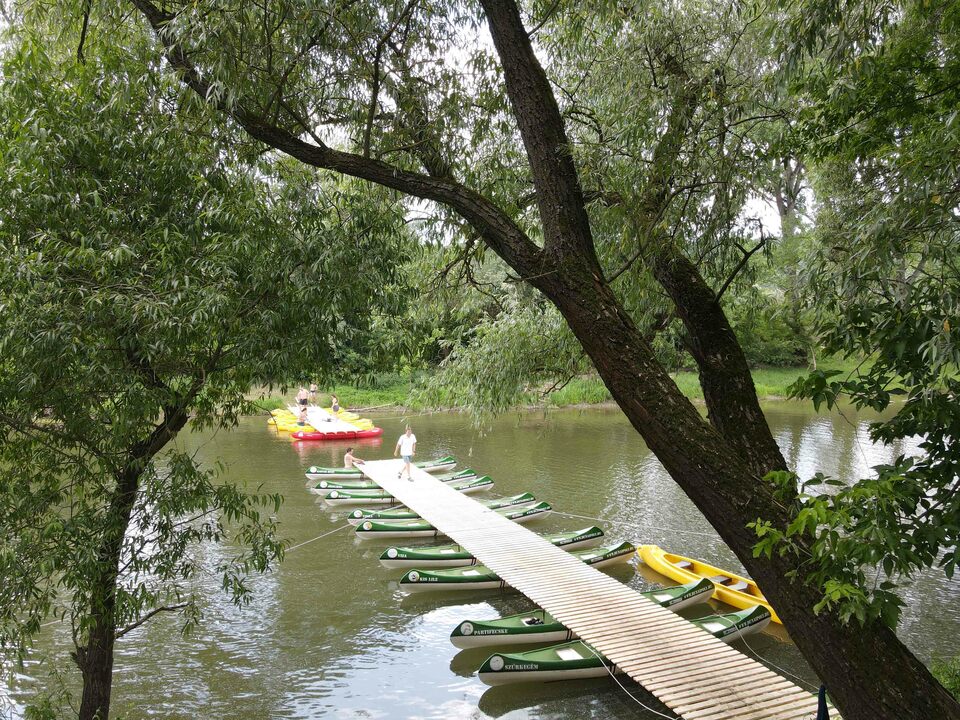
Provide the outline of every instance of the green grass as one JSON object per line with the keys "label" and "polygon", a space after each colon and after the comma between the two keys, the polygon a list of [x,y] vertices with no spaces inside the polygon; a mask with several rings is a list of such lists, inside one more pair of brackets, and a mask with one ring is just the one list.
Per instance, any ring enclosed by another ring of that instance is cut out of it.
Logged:
{"label": "green grass", "polygon": [[[563,388],[551,394],[548,399],[549,404],[559,407],[573,405],[602,403],[613,399],[599,378],[576,378]],[[761,399],[782,398],[789,396],[789,387],[799,378],[807,374],[809,370],[806,366],[786,368],[755,368],[752,373],[758,395]],[[703,395],[697,373],[693,371],[679,371],[670,374],[683,394],[692,399],[703,400]],[[838,370],[849,372],[857,367],[859,361],[828,358],[818,364],[819,370]]]}
{"label": "green grass", "polygon": [[[372,386],[359,387],[349,384],[340,383],[318,390],[316,403],[324,407],[330,407],[330,393],[338,395],[341,406],[349,409],[380,408],[386,410],[391,406],[402,408],[409,407],[408,403],[412,385],[411,381],[400,378],[391,378],[389,381]],[[293,404],[298,387],[294,386],[285,395],[277,392],[266,394],[267,390],[251,393],[253,404],[265,414],[274,409],[283,408]],[[266,396],[260,397],[261,392]]]}
{"label": "green grass", "polygon": [[[414,380],[395,375],[388,375],[367,386],[355,386],[344,382],[318,391],[318,403],[325,407],[330,405],[330,392],[337,394],[342,406],[352,409],[374,408],[388,410],[392,407],[398,409],[421,409],[413,399]],[[560,389],[550,394],[545,402],[556,407],[598,404],[612,401],[611,395],[598,377],[582,377],[576,378]],[[756,368],[752,372],[758,395],[762,399],[788,397],[788,388],[799,378],[810,371],[805,367],[788,368]],[[702,400],[703,396],[696,371],[679,371],[671,374],[682,393],[691,399]],[[259,399],[260,392],[251,394],[254,404],[264,412],[294,404],[295,386],[285,396],[275,392]],[[850,372],[859,365],[857,361],[827,358],[819,363],[819,369]]]}
{"label": "green grass", "polygon": [[931,666],[931,671],[938,681],[960,701],[960,655],[948,661],[935,660]]}
{"label": "green grass", "polygon": [[547,399],[550,404],[556,406],[563,406],[602,403],[612,400],[608,390],[599,378],[575,378],[562,388],[550,394]]}

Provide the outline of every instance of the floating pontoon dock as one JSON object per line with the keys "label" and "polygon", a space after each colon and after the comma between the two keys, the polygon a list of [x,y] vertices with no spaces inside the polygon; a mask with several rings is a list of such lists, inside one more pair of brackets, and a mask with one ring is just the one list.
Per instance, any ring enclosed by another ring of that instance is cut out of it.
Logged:
{"label": "floating pontoon dock", "polygon": [[671,612],[531,532],[438,481],[422,470],[413,468],[413,481],[396,476],[402,465],[399,460],[368,461],[360,467],[364,474],[465,548],[508,583],[553,616],[685,720],[802,720],[815,718],[818,698]]}

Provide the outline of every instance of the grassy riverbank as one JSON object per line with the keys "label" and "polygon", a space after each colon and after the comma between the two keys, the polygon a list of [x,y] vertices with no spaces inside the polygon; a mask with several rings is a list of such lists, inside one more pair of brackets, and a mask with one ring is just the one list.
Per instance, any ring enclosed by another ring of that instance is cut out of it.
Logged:
{"label": "grassy riverbank", "polygon": [[[415,385],[414,380],[397,376],[390,376],[379,381],[374,385],[356,387],[348,384],[337,384],[317,394],[320,405],[328,405],[330,392],[337,394],[343,405],[352,409],[396,409],[419,410],[424,409],[411,399]],[[562,388],[550,394],[542,404],[555,407],[595,405],[612,402],[611,396],[598,377],[575,378]],[[754,382],[760,399],[781,399],[789,396],[789,388],[796,380],[809,372],[807,367],[789,368],[758,368],[753,371]],[[681,391],[692,400],[702,400],[703,396],[696,371],[680,371],[671,374]],[[254,403],[264,411],[292,404],[296,388],[292,388],[286,395],[266,392],[253,395]],[[825,370],[852,371],[858,364],[854,361],[828,359],[820,363],[819,368]],[[531,404],[536,404],[536,397],[531,393]]]}
{"label": "grassy riverbank", "polygon": [[[613,400],[608,391],[599,378],[577,378],[561,389],[551,394],[548,399],[550,405],[560,407],[575,405],[597,404]],[[781,399],[788,396],[790,386],[810,371],[807,366],[790,368],[756,368],[752,373],[758,396],[762,399]],[[680,389],[687,397],[695,400],[703,400],[703,395],[696,371],[679,371],[670,374]],[[847,361],[836,359],[829,359],[819,364],[820,370],[839,370],[847,372],[852,371],[858,364],[854,361]]]}

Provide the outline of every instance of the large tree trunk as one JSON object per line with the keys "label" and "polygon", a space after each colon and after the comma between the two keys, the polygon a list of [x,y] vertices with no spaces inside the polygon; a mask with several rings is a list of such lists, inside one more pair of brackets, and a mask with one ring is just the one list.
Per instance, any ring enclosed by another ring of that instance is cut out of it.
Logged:
{"label": "large tree trunk", "polygon": [[623,411],[670,474],[701,511],[765,591],[799,647],[826,684],[846,720],[960,719],[960,706],[890,630],[876,623],[863,628],[844,624],[832,613],[813,614],[812,608],[820,598],[819,589],[789,575],[794,570],[789,557],[754,558],[752,550],[757,538],[746,526],[761,517],[785,528],[790,516],[762,476],[785,465],[762,415],[744,355],[714,296],[689,261],[672,253],[660,259],[654,272],[673,300],[693,340],[712,425],[705,424],[694,407],[679,391],[605,281],[595,253],[590,229],[581,212],[583,198],[560,116],[547,78],[535,55],[514,0],[481,0],[503,68],[508,93],[530,159],[545,235],[545,253],[550,267],[531,281],[558,307]]}
{"label": "large tree trunk", "polygon": [[108,720],[111,700],[114,651],[117,634],[116,592],[124,541],[136,500],[142,474],[150,461],[186,424],[188,417],[185,409],[202,387],[202,380],[197,379],[186,394],[178,403],[164,408],[162,422],[145,438],[131,447],[127,461],[116,477],[116,486],[110,498],[106,513],[105,526],[98,554],[99,576],[93,580],[88,609],[91,624],[85,644],[77,648],[74,658],[81,672],[83,684],[78,720]]}
{"label": "large tree trunk", "polygon": [[106,514],[106,527],[98,554],[99,577],[94,579],[89,602],[90,627],[85,645],[78,648],[75,656],[82,675],[83,687],[78,720],[108,720],[112,688],[112,675],[116,634],[116,589],[123,542],[135,502],[139,477],[143,465],[139,458],[137,462],[131,464],[118,477]]}
{"label": "large tree trunk", "polygon": [[77,661],[81,671],[82,683],[82,694],[78,717],[82,720],[108,720],[111,699],[115,636],[115,630],[111,614],[109,618],[104,612],[96,621],[88,636],[88,640],[82,651],[77,654]]}
{"label": "large tree trunk", "polygon": [[761,517],[783,526],[789,521],[785,510],[773,496],[772,487],[749,467],[752,463],[722,438],[714,428],[703,423],[695,407],[681,395],[668,375],[652,359],[652,351],[605,285],[590,286],[590,272],[577,271],[568,265],[563,275],[542,288],[562,312],[621,408],[670,474],[701,511],[761,586],[784,622],[796,644],[820,676],[846,720],[960,719],[960,706],[889,629],[877,623],[865,627],[841,623],[833,613],[812,614],[812,608],[820,599],[819,589],[787,575],[796,569],[790,557],[754,558],[751,550],[757,539],[745,525]]}

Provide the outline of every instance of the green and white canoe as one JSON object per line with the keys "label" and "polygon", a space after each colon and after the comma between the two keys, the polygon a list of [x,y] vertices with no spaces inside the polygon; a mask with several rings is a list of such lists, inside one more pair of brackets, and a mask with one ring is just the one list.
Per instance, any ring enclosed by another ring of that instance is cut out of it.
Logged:
{"label": "green and white canoe", "polygon": [[[356,509],[350,512],[347,522],[353,525],[359,525],[366,520],[385,521],[408,520],[422,519],[417,513],[405,507],[400,507],[394,509],[380,510]],[[496,510],[507,508],[525,507],[537,503],[535,496],[528,492],[522,494],[479,501],[487,508]]]}
{"label": "green and white canoe", "polygon": [[[371,505],[392,507],[403,504],[393,496],[382,490],[362,490],[348,491],[332,490],[323,497],[324,502],[332,506],[343,505]],[[469,494],[490,490],[494,488],[494,482],[488,475],[479,478],[451,483],[448,486],[462,493]]]}
{"label": "green and white canoe", "polygon": [[[430,569],[476,565],[478,561],[471,553],[458,544],[409,547],[389,547],[380,555],[380,562],[384,567],[394,569],[425,568]],[[591,547],[600,543],[604,536],[603,530],[596,526],[568,532],[540,535],[556,546],[568,550]]]}
{"label": "green and white canoe", "polygon": [[[359,480],[365,478],[359,469],[315,466],[310,466],[304,475],[310,480],[321,480],[326,479],[338,481],[347,480]],[[452,470],[456,465],[456,459],[450,455],[441,458],[414,463],[415,466],[429,473],[438,473]]]}
{"label": "green and white canoe", "polygon": [[[379,521],[367,520],[357,526],[355,531],[358,538],[365,540],[387,538],[410,537],[440,537],[444,534],[430,523],[422,519],[417,520]],[[517,523],[525,523],[548,516],[553,511],[549,503],[539,502],[528,507],[512,508],[506,508],[495,511],[507,519]]]}
{"label": "green and white canoe", "polygon": [[[409,592],[449,590],[476,590],[503,589],[511,587],[490,569],[482,565],[433,570],[418,569],[410,570],[401,578],[399,585],[402,590]],[[635,552],[636,547],[627,541],[615,546],[602,546],[597,548],[570,552],[589,566],[602,567],[621,562],[628,562],[631,558],[631,552]]]}
{"label": "green and white canoe", "polygon": [[[451,632],[450,641],[456,648],[464,649],[491,646],[565,642],[575,639],[576,635],[542,609],[536,609],[528,612],[490,620],[464,620]],[[709,579],[704,578],[687,584],[641,593],[644,597],[664,607],[676,611],[694,604],[706,602],[714,592],[714,586]]]}
{"label": "green and white canoe", "polygon": [[[347,491],[362,490],[380,490],[380,486],[369,480],[354,480],[344,481],[323,480],[308,483],[308,490],[313,493],[323,495],[334,489]],[[433,477],[442,482],[446,483],[477,479],[477,473],[472,469],[465,469],[458,472],[437,474]]]}
{"label": "green and white canoe", "polygon": [[[501,653],[490,656],[480,667],[478,673],[480,680],[489,686],[520,682],[548,682],[562,680],[603,677],[620,671],[617,667],[582,641],[573,641],[536,650],[516,653]],[[707,616],[690,622],[726,642],[730,642],[743,635],[759,632],[770,622],[771,614],[763,605],[728,614]]]}

